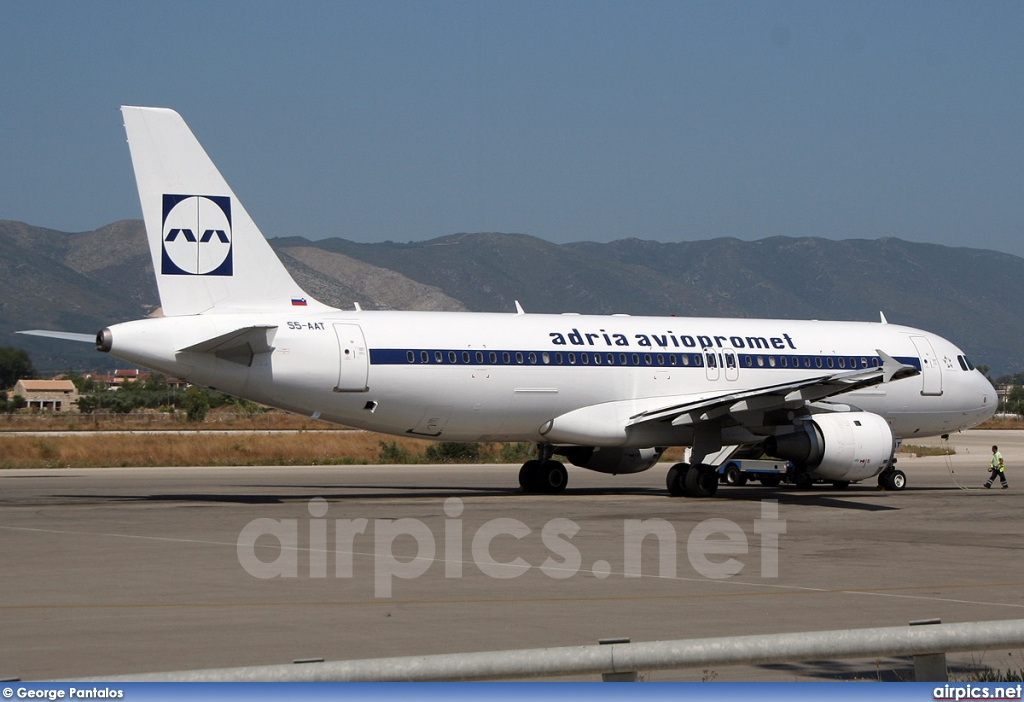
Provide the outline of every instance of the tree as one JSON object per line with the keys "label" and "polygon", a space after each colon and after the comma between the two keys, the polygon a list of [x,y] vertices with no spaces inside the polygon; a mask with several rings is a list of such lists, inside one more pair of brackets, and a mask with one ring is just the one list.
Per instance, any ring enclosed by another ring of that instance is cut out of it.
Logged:
{"label": "tree", "polygon": [[15,395],[9,398],[7,397],[5,392],[0,398],[0,411],[7,413],[9,417],[14,412],[28,406],[26,401],[21,395]]}
{"label": "tree", "polygon": [[1003,410],[1006,412],[1019,415],[1024,414],[1024,387],[1017,385],[1011,389],[1006,401]]}
{"label": "tree", "polygon": [[187,420],[191,422],[203,422],[210,407],[210,402],[207,392],[197,387],[189,387],[185,392],[184,408],[186,412]]}
{"label": "tree", "polygon": [[25,350],[12,347],[0,347],[0,390],[7,390],[13,387],[18,380],[34,377],[35,371],[29,356]]}

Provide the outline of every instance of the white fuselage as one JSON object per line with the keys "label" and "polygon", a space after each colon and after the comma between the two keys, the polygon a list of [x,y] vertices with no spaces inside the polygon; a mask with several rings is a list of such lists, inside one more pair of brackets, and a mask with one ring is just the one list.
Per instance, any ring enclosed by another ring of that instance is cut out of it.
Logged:
{"label": "white fuselage", "polygon": [[[296,309],[293,313],[207,314],[142,320],[111,326],[112,355],[233,395],[334,422],[375,431],[459,441],[547,441],[612,446],[689,445],[693,430],[670,426],[631,431],[616,420],[617,431],[605,436],[600,426],[564,442],[545,434],[554,418],[579,409],[607,405],[639,411],[656,409],[662,398],[695,397],[767,386],[877,364],[879,350],[921,371],[920,375],[840,395],[829,400],[883,416],[897,438],[942,434],[973,426],[992,415],[996,406],[995,390],[981,373],[968,366],[963,352],[942,337],[912,328],[880,323],[706,318],[317,310]],[[267,327],[265,345],[254,353],[181,351],[206,340],[256,326]],[[740,443],[762,433],[757,427],[737,426],[725,440]]]}

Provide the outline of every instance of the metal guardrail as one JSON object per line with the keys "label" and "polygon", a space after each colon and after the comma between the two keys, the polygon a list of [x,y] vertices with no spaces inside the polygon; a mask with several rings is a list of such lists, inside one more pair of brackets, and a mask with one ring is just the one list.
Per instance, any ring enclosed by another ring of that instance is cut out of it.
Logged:
{"label": "metal guardrail", "polygon": [[637,643],[611,643],[599,645],[436,655],[183,671],[120,676],[90,679],[99,682],[152,682],[157,681],[288,682],[447,681],[499,680],[600,674],[611,680],[640,671],[738,665],[759,665],[797,661],[892,656],[931,656],[948,653],[1024,647],[1024,619],[999,621],[857,629]]}

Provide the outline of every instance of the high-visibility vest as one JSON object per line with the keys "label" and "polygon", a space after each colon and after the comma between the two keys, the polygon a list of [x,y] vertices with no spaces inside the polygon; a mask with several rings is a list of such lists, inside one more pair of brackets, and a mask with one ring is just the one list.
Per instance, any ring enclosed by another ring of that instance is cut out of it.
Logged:
{"label": "high-visibility vest", "polygon": [[1004,462],[1001,453],[997,451],[992,456],[990,464],[991,469],[997,470],[1001,473],[1004,472]]}

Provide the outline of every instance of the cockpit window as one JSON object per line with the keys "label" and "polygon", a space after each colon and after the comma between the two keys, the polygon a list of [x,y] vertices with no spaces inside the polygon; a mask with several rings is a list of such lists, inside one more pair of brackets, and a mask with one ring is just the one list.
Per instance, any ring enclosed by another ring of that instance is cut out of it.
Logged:
{"label": "cockpit window", "polygon": [[965,356],[961,355],[957,355],[957,359],[962,369],[966,371],[969,370],[966,360]]}

